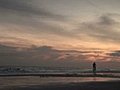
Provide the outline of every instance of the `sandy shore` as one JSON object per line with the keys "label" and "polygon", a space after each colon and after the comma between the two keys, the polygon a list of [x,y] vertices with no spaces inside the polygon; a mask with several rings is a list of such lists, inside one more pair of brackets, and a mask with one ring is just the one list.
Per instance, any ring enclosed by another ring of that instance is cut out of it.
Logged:
{"label": "sandy shore", "polygon": [[40,86],[42,85],[34,85],[30,86],[16,87],[8,87],[1,89],[0,90],[120,90],[120,81],[111,81],[107,82],[88,82],[84,83],[86,82],[76,83],[62,84],[58,84],[46,85]]}
{"label": "sandy shore", "polygon": [[93,75],[92,73],[90,74],[85,73],[81,74],[71,74],[73,73],[69,74],[62,74],[64,73],[60,74],[37,74],[39,73],[35,74],[25,73],[27,74],[0,74],[0,77],[9,77],[22,76],[33,76],[46,77],[102,77],[115,78],[120,78],[120,76],[114,75],[107,73],[109,74],[99,74]]}
{"label": "sandy shore", "polygon": [[0,77],[0,90],[120,90],[120,78],[116,78],[100,77],[48,77],[32,76],[15,76],[9,77],[11,76],[8,76],[4,77]]}

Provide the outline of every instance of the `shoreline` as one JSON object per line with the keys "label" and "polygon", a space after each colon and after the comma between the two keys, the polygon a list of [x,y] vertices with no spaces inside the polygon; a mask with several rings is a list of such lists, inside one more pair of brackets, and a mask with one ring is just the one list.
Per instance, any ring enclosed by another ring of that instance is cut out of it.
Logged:
{"label": "shoreline", "polygon": [[17,77],[22,76],[33,76],[46,77],[102,77],[115,78],[120,78],[120,76],[113,75],[109,74],[95,74],[97,75],[89,74],[0,74],[0,77],[10,77],[19,76]]}
{"label": "shoreline", "polygon": [[120,84],[119,86],[120,82],[120,81],[107,81],[99,82],[95,81],[97,82],[84,82],[74,83],[60,84],[56,84],[42,85],[34,85],[26,86],[22,86],[16,87],[18,86],[9,87],[1,88],[0,90],[26,90],[24,89],[29,90],[119,90],[120,88]]}
{"label": "shoreline", "polygon": [[105,77],[85,77],[87,76],[81,77],[59,77],[61,76],[57,77],[53,76],[51,77],[47,77],[31,76],[20,76],[18,77],[14,76],[10,77],[9,76],[7,77],[0,77],[0,90],[119,90],[120,86],[119,83],[120,85],[120,78],[115,78],[111,77],[113,78]]}

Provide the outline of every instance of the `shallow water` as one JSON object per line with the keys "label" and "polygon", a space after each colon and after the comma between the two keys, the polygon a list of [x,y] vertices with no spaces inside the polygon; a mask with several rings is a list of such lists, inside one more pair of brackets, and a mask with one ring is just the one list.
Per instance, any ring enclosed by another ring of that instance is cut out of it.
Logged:
{"label": "shallow water", "polygon": [[120,80],[120,79],[116,78],[108,78],[94,77],[42,77],[42,78],[38,76],[20,76],[18,77],[0,77],[0,88],[6,87],[17,86],[22,86],[37,85],[41,85],[56,84],[61,84],[72,83],[87,82],[94,82],[99,81],[97,82],[103,81],[107,81]]}

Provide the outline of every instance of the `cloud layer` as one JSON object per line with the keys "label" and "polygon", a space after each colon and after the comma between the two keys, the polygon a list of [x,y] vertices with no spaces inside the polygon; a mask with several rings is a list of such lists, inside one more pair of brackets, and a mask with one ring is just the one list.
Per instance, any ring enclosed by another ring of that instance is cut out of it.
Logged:
{"label": "cloud layer", "polygon": [[8,64],[21,64],[27,65],[27,64],[31,65],[32,64],[37,65],[38,62],[41,65],[55,65],[64,66],[68,65],[73,66],[79,66],[79,63],[83,67],[81,63],[86,63],[87,67],[90,62],[97,59],[97,61],[101,63],[106,62],[110,63],[114,61],[115,63],[119,62],[120,38],[120,8],[118,0],[111,1],[113,0],[100,0],[102,1],[94,0],[95,1],[87,0],[59,0],[61,1],[52,0],[0,0],[0,54],[0,58],[4,59],[0,61],[1,65]]}
{"label": "cloud layer", "polygon": [[[21,49],[13,47],[6,46],[2,45],[0,45],[0,55],[1,59],[0,61],[1,65],[32,65],[46,66],[50,66],[55,67],[55,66],[62,67],[76,67],[85,68],[89,68],[91,67],[91,63],[95,60],[99,63],[102,63],[98,65],[100,68],[104,68],[106,67],[101,67],[103,63],[107,63],[105,64],[109,66],[105,66],[107,67],[110,67],[109,64],[112,64],[113,60],[112,60],[113,58],[111,57],[116,57],[116,54],[109,54],[103,52],[105,51],[84,51],[68,50],[58,50],[53,48],[49,46],[34,47],[27,49]],[[119,65],[119,59],[118,59],[114,62],[118,62]],[[82,64],[85,63],[84,65]],[[112,67],[115,68],[117,67]],[[118,57],[118,54],[117,55]]]}

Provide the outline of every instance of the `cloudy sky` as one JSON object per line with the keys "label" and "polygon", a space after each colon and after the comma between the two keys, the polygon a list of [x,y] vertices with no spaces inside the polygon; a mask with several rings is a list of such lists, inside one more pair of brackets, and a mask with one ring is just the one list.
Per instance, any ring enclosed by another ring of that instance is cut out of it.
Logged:
{"label": "cloudy sky", "polygon": [[[89,68],[89,64],[93,61],[97,61],[99,63],[106,63],[109,68],[112,64],[113,68],[118,68],[119,64],[120,56],[120,18],[120,0],[0,0],[0,55],[1,59],[0,60],[0,65],[36,65],[51,66],[55,65],[64,66],[68,65],[71,66],[85,67]],[[87,63],[83,66],[82,63]],[[100,64],[101,68],[103,64]]]}

